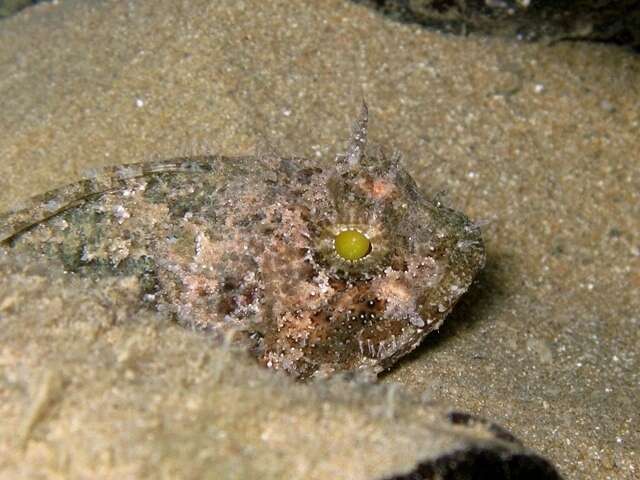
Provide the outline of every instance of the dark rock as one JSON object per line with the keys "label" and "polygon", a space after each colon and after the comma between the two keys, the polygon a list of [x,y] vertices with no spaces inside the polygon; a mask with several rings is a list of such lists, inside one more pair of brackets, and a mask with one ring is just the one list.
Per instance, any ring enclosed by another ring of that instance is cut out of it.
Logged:
{"label": "dark rock", "polygon": [[500,441],[483,443],[478,439],[468,442],[457,450],[447,452],[433,458],[426,459],[409,472],[387,477],[382,480],[481,480],[485,479],[500,480],[516,479],[521,480],[561,480],[561,476],[547,460],[522,446],[521,442],[505,429],[484,419],[462,412],[450,412],[447,419],[454,425],[458,425],[468,428],[472,431],[485,431]]}
{"label": "dark rock", "polygon": [[558,0],[363,0],[353,1],[371,6],[399,21],[415,23],[452,33],[461,34],[476,32],[502,36],[509,36],[529,40],[557,41],[567,39],[587,40],[608,42],[640,48],[640,0],[619,0],[615,1],[587,0],[578,1]]}
{"label": "dark rock", "polygon": [[38,0],[0,0],[0,18],[7,17],[21,10],[38,2]]}

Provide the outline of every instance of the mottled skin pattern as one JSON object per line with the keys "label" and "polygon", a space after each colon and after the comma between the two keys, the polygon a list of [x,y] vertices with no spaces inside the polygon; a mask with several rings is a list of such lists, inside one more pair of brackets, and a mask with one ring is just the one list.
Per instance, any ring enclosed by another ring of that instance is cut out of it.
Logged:
{"label": "mottled skin pattern", "polygon": [[[206,156],[112,168],[101,175],[39,197],[32,206],[0,217],[0,241],[8,254],[42,255],[59,260],[67,271],[89,276],[132,275],[140,279],[142,300],[155,308],[170,309],[181,324],[220,334],[231,331],[265,365],[302,378],[356,370],[379,373],[416,347],[428,332],[437,329],[485,262],[480,230],[462,214],[426,199],[396,158],[366,149],[367,111],[364,105],[346,154],[339,156],[332,168],[320,168],[316,162],[300,158]],[[334,251],[334,238],[343,229],[356,229],[371,239],[371,253],[357,261],[346,261]]]}

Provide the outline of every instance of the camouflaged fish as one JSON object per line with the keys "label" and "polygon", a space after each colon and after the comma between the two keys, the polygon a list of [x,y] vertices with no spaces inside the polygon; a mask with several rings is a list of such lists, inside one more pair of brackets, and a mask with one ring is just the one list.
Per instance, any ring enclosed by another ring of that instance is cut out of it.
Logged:
{"label": "camouflaged fish", "polygon": [[425,198],[395,157],[388,157],[379,149],[372,153],[367,148],[367,108],[364,104],[347,149],[329,168],[321,168],[316,160],[272,155],[236,157],[205,156],[120,166],[34,199],[33,206],[0,216],[0,241],[4,251],[57,259],[66,271],[95,278],[113,275],[134,276],[140,281],[141,300],[154,308],[169,309],[181,324],[217,334],[234,331],[239,341],[264,365],[299,377],[324,376],[341,371],[365,371],[378,373],[415,348],[428,333],[438,328],[485,261],[480,229],[460,213]]}

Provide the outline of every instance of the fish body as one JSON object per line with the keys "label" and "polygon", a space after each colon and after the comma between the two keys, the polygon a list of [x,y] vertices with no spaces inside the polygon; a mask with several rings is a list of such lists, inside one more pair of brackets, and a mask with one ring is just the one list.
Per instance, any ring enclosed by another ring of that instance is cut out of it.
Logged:
{"label": "fish body", "polygon": [[[35,198],[28,207],[0,216],[0,241],[5,253],[53,259],[66,271],[93,278],[134,275],[140,283],[140,300],[153,308],[169,310],[182,325],[219,335],[234,331],[235,338],[265,366],[284,371],[296,377],[326,376],[347,370],[378,373],[415,348],[428,333],[438,328],[483,265],[485,256],[480,229],[465,216],[425,197],[397,158],[367,147],[367,110],[365,105],[353,130],[349,147],[330,167],[321,167],[316,160],[270,155],[237,157],[203,156],[113,167],[98,175]],[[335,239],[345,231],[368,243],[355,255],[343,253]]]}

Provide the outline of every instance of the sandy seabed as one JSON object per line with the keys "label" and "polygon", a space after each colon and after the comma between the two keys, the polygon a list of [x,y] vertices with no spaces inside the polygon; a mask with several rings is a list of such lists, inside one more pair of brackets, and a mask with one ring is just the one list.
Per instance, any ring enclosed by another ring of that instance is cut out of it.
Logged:
{"label": "sandy seabed", "polygon": [[489,262],[476,283],[440,331],[373,386],[302,386],[256,367],[241,354],[215,349],[209,340],[130,305],[131,285],[115,283],[97,293],[82,289],[82,281],[23,266],[16,258],[2,258],[0,288],[0,472],[1,478],[330,478],[370,479],[408,468],[421,454],[418,440],[428,415],[416,407],[418,401],[435,402],[489,418],[509,429],[527,445],[552,460],[566,478],[631,479],[640,475],[638,426],[640,314],[640,57],[618,47],[565,42],[551,46],[472,36],[458,38],[399,24],[345,1],[322,2],[177,2],[173,1],[99,2],[64,1],[28,9],[0,24],[0,211],[38,193],[82,177],[88,170],[102,166],[208,152],[244,154],[267,148],[329,161],[342,149],[362,95],[370,103],[371,140],[397,149],[423,189],[483,223]]}

